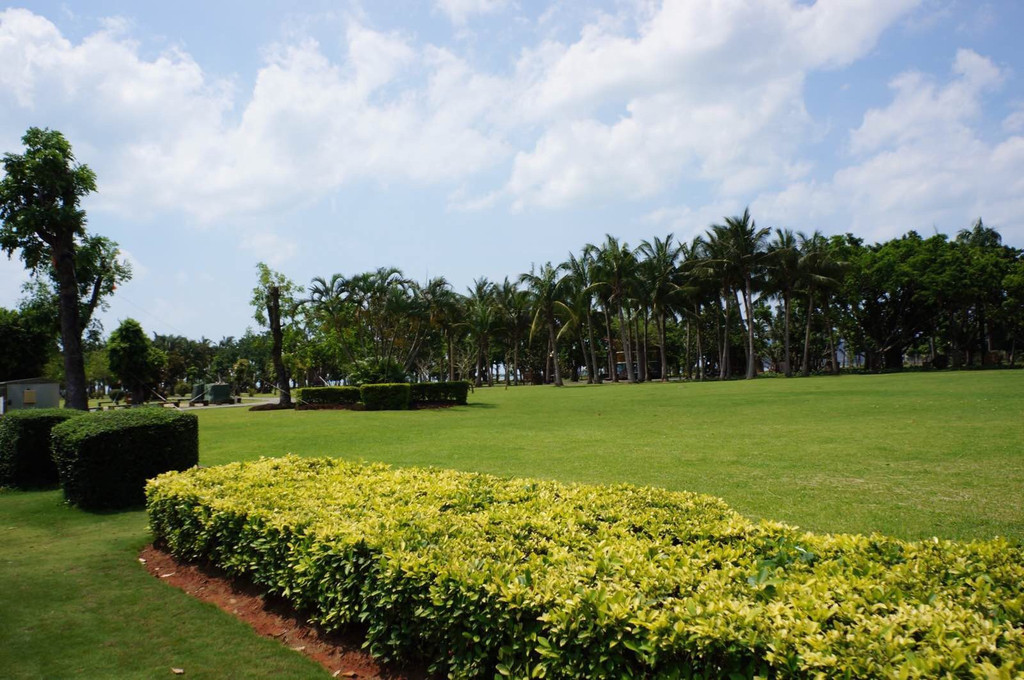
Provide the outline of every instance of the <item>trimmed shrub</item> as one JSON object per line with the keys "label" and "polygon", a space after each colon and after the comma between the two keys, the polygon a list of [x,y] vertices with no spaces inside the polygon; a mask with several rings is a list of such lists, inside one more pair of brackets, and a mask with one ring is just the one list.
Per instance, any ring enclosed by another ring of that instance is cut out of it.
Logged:
{"label": "trimmed shrub", "polygon": [[752,522],[713,497],[626,485],[594,486],[497,477],[445,470],[402,468],[290,456],[161,476],[147,485],[149,523],[158,541],[180,558],[205,560],[287,598],[327,630],[364,623],[369,652],[384,659],[425,658],[438,676],[465,678],[742,678],[1020,677],[1024,671],[1024,548],[1004,540],[959,543],[939,540],[908,542],[877,536],[811,534],[775,522]]}
{"label": "trimmed shrub", "polygon": [[52,429],[52,449],[65,497],[68,501],[85,509],[115,509],[141,505],[145,500],[145,481],[165,471],[182,471],[198,464],[198,421],[195,415],[157,407],[140,407],[125,410],[96,413],[60,424]]}
{"label": "trimmed shrub", "polygon": [[415,383],[411,385],[411,403],[452,403],[466,405],[470,384],[466,381],[453,381],[451,382],[439,382]]}
{"label": "trimmed shrub", "polygon": [[298,400],[301,404],[317,406],[352,405],[360,402],[360,388],[350,386],[338,386],[336,387],[307,387],[298,391]]}
{"label": "trimmed shrub", "polygon": [[387,383],[363,385],[359,388],[361,399],[365,406],[366,410],[405,410],[409,408],[411,391],[409,383]]}
{"label": "trimmed shrub", "polygon": [[14,486],[25,488],[55,485],[58,481],[58,471],[51,455],[50,442],[51,428],[69,419],[84,415],[84,411],[69,409],[28,409],[10,411],[0,419],[0,486]]}

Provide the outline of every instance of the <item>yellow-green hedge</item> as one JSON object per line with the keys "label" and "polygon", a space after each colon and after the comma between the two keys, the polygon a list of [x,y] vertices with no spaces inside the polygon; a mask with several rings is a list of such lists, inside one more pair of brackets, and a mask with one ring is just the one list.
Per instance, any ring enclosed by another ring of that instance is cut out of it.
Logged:
{"label": "yellow-green hedge", "polygon": [[456,678],[531,677],[561,678],[900,677],[1013,678],[1024,673],[1024,550],[1003,540],[959,544],[945,541],[907,542],[877,536],[815,535],[776,523],[748,521],[715,497],[628,486],[584,486],[428,469],[400,469],[332,460],[289,457],[163,475],[148,484],[148,511],[154,535],[180,558],[208,560],[291,600],[327,629],[355,622],[367,626],[370,652],[383,658],[422,657],[437,671]]}

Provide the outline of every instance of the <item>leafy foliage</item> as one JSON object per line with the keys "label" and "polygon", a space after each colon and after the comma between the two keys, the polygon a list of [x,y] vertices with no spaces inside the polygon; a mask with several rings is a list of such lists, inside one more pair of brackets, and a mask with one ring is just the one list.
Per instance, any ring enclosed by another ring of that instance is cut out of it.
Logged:
{"label": "leafy foliage", "polygon": [[91,413],[55,426],[52,431],[52,451],[65,497],[68,501],[85,509],[115,509],[141,505],[144,501],[146,480],[166,471],[183,471],[198,464],[198,420],[195,415],[157,407],[142,407],[125,410]]}
{"label": "leafy foliage", "polygon": [[946,541],[906,542],[878,536],[814,535],[772,522],[751,523],[714,497],[629,486],[584,486],[429,469],[392,469],[386,466],[288,457],[161,476],[146,487],[150,524],[155,536],[180,558],[207,560],[287,598],[328,630],[356,622],[366,625],[369,651],[385,658],[423,656],[435,672],[461,678],[524,677],[569,678],[680,677],[1017,677],[1024,668],[1024,550],[1001,540],[960,544]]}
{"label": "leafy foliage", "polygon": [[385,384],[367,384],[360,387],[360,397],[367,410],[405,410],[409,408],[411,395],[410,385],[406,383],[389,383]]}
{"label": "leafy foliage", "polygon": [[148,388],[158,381],[161,369],[166,364],[167,358],[165,353],[154,347],[138,321],[129,318],[124,320],[112,334],[107,344],[109,370],[120,379],[123,384],[131,393],[134,403],[139,404],[146,401]]}
{"label": "leafy foliage", "polygon": [[51,431],[54,426],[76,416],[82,415],[81,411],[66,409],[29,409],[12,411],[0,418],[0,486],[35,487],[56,484],[58,480],[58,472],[51,455],[50,442]]}
{"label": "leafy foliage", "polygon": [[453,381],[449,382],[427,383],[414,383],[410,385],[412,403],[453,403],[463,405],[467,403],[468,393],[470,385],[467,381]]}
{"label": "leafy foliage", "polygon": [[360,403],[360,388],[351,386],[338,386],[336,387],[310,387],[301,389],[298,394],[299,401],[304,404],[315,405],[348,405]]}

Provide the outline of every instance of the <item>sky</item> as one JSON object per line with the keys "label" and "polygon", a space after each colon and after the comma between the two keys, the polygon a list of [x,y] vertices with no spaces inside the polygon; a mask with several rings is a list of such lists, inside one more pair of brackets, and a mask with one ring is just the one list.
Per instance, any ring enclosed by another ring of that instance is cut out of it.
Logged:
{"label": "sky", "polygon": [[[94,0],[87,2],[32,2],[0,9],[0,152],[21,152],[20,138],[31,125],[61,130],[98,177],[98,190],[84,201],[90,231],[115,239],[134,268],[134,279],[119,288],[101,319],[108,334],[123,318],[136,318],[148,332],[220,339],[256,326],[249,303],[260,260],[299,283],[396,265],[412,280],[443,276],[462,292],[479,276],[501,281],[613,235],[634,246],[657,235],[687,241],[748,206],[758,226],[857,235],[873,243],[908,232],[954,234],[980,217],[1015,247],[1024,247],[1024,53],[1017,40],[1024,18],[1024,3],[957,0],[648,0],[528,2],[524,0],[242,1],[154,3]],[[17,257],[0,260],[0,306],[15,307],[26,272]]]}

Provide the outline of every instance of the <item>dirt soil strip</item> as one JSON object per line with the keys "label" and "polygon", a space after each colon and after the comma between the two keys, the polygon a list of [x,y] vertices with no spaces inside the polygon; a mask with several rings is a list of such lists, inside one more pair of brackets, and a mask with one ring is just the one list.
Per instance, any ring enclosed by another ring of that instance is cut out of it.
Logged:
{"label": "dirt soil strip", "polygon": [[363,636],[356,632],[327,634],[308,622],[283,599],[266,596],[253,584],[230,578],[215,568],[181,562],[168,553],[149,545],[140,552],[139,560],[151,574],[201,600],[212,603],[250,625],[259,635],[277,640],[295,651],[302,653],[324,666],[333,677],[369,680],[422,680],[428,677],[422,668],[398,668],[382,665],[362,649]]}

